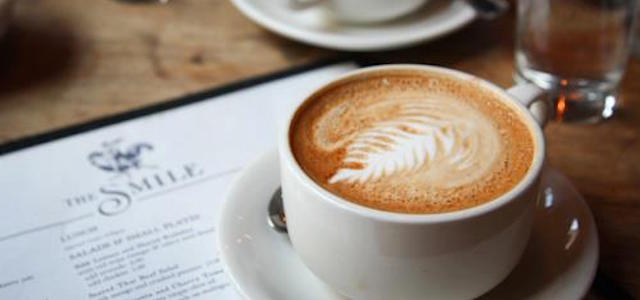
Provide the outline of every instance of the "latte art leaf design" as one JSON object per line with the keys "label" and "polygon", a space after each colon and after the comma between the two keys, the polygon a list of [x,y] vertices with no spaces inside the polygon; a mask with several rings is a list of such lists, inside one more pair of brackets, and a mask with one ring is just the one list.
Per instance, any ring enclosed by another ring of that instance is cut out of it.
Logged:
{"label": "latte art leaf design", "polygon": [[441,165],[452,171],[459,171],[472,167],[480,135],[474,129],[473,125],[468,116],[457,114],[455,109],[448,109],[436,101],[424,101],[419,100],[403,103],[397,116],[391,120],[387,120],[376,123],[370,128],[356,135],[346,147],[347,153],[342,162],[343,166],[327,181],[331,184],[343,181],[363,183],[376,180],[384,176],[399,175],[403,173],[412,173],[423,167],[428,167],[436,161]]}

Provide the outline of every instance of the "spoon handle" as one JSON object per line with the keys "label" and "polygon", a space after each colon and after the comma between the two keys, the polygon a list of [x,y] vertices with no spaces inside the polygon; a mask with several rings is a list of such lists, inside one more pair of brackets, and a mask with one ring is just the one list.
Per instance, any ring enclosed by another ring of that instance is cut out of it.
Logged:
{"label": "spoon handle", "polygon": [[270,200],[268,208],[268,221],[269,225],[277,231],[285,233],[287,232],[286,219],[284,212],[284,210],[281,192],[281,187],[280,186],[273,194]]}

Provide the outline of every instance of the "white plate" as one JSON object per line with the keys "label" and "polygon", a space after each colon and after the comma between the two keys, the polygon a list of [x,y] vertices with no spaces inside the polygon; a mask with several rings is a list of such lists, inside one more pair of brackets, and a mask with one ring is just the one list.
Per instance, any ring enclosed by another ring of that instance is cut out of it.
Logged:
{"label": "white plate", "polygon": [[294,11],[287,7],[288,0],[231,0],[241,12],[258,24],[280,35],[305,43],[317,46],[340,50],[355,51],[369,51],[393,49],[416,44],[437,38],[462,27],[472,21],[476,16],[475,10],[465,1],[433,0],[419,10],[405,17],[393,21],[376,24],[363,25],[345,24],[332,21],[322,8],[312,8],[302,11]]}
{"label": "white plate", "polygon": [[[266,154],[248,166],[236,181],[222,207],[218,235],[218,243],[225,269],[240,293],[247,299],[272,299],[277,300],[296,299],[344,299],[325,285],[308,270],[296,255],[286,234],[275,232],[267,223],[267,208],[270,197],[279,185],[279,169],[277,153],[273,151]],[[598,239],[594,220],[588,207],[581,196],[563,175],[552,169],[547,169],[542,180],[544,189],[536,209],[534,227],[531,238],[521,262],[507,279],[480,299],[579,299],[588,291],[595,274],[598,258]]]}

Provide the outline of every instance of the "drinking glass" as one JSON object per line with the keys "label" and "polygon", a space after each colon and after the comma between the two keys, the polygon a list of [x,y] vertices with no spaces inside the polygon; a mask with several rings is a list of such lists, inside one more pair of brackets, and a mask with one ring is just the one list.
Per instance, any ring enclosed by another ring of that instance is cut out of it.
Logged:
{"label": "drinking glass", "polygon": [[611,117],[618,101],[617,88],[623,76],[630,53],[638,0],[519,0],[517,10],[516,48],[515,53],[516,72],[515,77],[517,81],[530,81],[546,91],[555,112],[555,119],[563,121],[596,121]]}

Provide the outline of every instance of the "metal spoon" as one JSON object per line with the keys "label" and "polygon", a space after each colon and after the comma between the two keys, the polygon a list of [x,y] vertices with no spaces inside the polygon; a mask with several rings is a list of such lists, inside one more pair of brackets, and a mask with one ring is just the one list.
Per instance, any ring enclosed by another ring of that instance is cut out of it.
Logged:
{"label": "metal spoon", "polygon": [[284,213],[283,203],[282,198],[281,191],[281,187],[278,187],[271,197],[268,207],[268,224],[278,232],[287,233],[286,221],[286,217]]}
{"label": "metal spoon", "polygon": [[504,0],[468,0],[468,2],[476,11],[477,15],[480,19],[489,20],[494,19],[502,14],[507,11],[509,7],[509,3]]}

